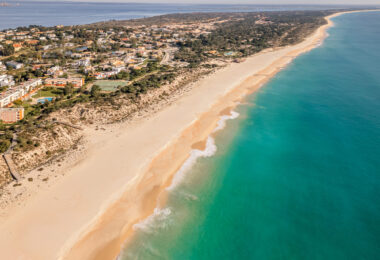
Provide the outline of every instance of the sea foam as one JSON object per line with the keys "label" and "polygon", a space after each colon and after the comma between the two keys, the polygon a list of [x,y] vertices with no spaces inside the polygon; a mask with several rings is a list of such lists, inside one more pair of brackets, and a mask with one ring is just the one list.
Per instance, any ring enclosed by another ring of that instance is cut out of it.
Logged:
{"label": "sea foam", "polygon": [[167,208],[156,208],[154,209],[154,213],[145,219],[133,225],[133,229],[136,230],[140,230],[144,232],[149,234],[153,233],[159,229],[163,229],[167,227],[170,223],[168,222],[168,218],[172,213],[171,209],[166,207]]}
{"label": "sea foam", "polygon": [[234,111],[231,111],[231,114],[229,115],[225,115],[221,116],[218,122],[216,127],[213,132],[216,132],[223,129],[226,125],[226,121],[229,120],[236,119],[239,115],[240,114]]}
{"label": "sea foam", "polygon": [[[197,159],[201,157],[211,157],[216,153],[217,149],[214,138],[208,136],[206,143],[206,147],[203,151],[198,149],[193,149],[190,153],[189,158],[183,163],[181,167],[174,176],[173,180],[171,184],[166,190],[171,190],[176,187],[183,181],[186,176],[186,172],[190,170],[192,166],[196,163]],[[232,110],[230,115],[225,115],[221,116],[213,132],[214,133],[221,130],[226,127],[226,121],[237,118],[240,114]]]}
{"label": "sea foam", "polygon": [[[194,149],[190,152],[189,158],[185,161],[181,167],[176,173],[173,178],[171,185],[167,189],[168,191],[172,190],[176,187],[183,181],[186,176],[186,172],[195,164],[198,158],[203,157],[211,157],[216,153],[217,149],[214,138],[212,136],[208,136],[206,143],[206,146],[204,150]],[[167,208],[155,208],[154,213],[145,219],[133,225],[133,229],[142,231],[146,233],[151,234],[170,225],[170,216],[172,212],[170,208],[166,207]],[[230,115],[225,115],[221,116],[213,133],[222,130],[226,125],[226,121],[237,118],[240,114],[232,110]],[[198,199],[195,195],[189,199],[197,200]]]}
{"label": "sea foam", "polygon": [[210,157],[215,154],[217,148],[213,137],[209,136],[206,143],[206,149],[202,151],[203,150],[194,149],[190,152],[190,156],[189,157],[183,164],[174,176],[171,184],[167,189],[167,190],[171,190],[177,186],[178,186],[178,184],[182,182],[185,176],[185,174],[196,162],[199,157]]}
{"label": "sea foam", "polygon": [[[166,190],[172,190],[180,184],[184,180],[187,171],[191,169],[191,168],[196,162],[198,158],[203,157],[210,157],[215,154],[217,150],[217,146],[215,145],[215,141],[213,137],[209,136],[206,142],[206,146],[204,150],[194,149],[190,152],[189,158],[185,161],[181,167],[174,176],[171,185]],[[232,110],[230,115],[225,115],[221,116],[213,132],[214,133],[223,129],[226,125],[226,121],[237,118],[240,114]]]}

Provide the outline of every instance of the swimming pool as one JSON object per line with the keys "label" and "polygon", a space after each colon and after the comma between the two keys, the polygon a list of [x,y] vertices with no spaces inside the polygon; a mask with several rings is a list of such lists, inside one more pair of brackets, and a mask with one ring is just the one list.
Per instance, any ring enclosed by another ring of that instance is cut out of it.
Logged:
{"label": "swimming pool", "polygon": [[37,101],[37,103],[45,104],[43,103],[47,102],[50,102],[54,99],[51,97],[47,97],[43,98],[39,98]]}

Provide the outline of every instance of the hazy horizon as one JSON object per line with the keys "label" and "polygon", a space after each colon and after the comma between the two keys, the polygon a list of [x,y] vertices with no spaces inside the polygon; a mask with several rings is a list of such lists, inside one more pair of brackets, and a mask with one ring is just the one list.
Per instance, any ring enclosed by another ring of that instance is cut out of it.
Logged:
{"label": "hazy horizon", "polygon": [[356,0],[326,0],[322,1],[308,0],[269,0],[265,1],[261,0],[239,0],[235,1],[229,0],[206,0],[208,1],[200,0],[146,0],[142,1],[132,0],[113,0],[109,1],[105,0],[48,0],[23,0],[19,1],[15,0],[5,1],[6,2],[24,2],[22,1],[31,2],[83,2],[120,3],[124,3],[147,4],[151,3],[162,4],[219,4],[230,4],[234,5],[239,4],[256,5],[340,5],[344,6],[351,5],[357,5],[361,6],[366,5],[380,5],[380,0],[368,0],[364,1]]}

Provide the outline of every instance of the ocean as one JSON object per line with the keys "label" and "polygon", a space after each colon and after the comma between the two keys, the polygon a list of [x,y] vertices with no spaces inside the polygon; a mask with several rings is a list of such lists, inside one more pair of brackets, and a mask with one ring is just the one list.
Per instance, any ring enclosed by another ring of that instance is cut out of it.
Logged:
{"label": "ocean", "polygon": [[153,215],[135,226],[136,234],[132,242],[125,248],[118,259],[179,259],[183,260],[238,259],[307,259],[336,260],[359,259],[374,260],[380,257],[380,46],[380,12],[347,14],[334,18],[335,26],[329,29],[330,35],[320,47],[300,56],[236,109],[237,119],[227,121],[226,127],[216,135],[215,144],[211,140],[207,149],[189,171],[181,171],[182,176],[170,190],[166,208],[156,209]]}
{"label": "ocean", "polygon": [[35,1],[0,1],[3,2],[8,2],[11,6],[0,6],[0,30],[32,25],[52,26],[59,25],[72,25],[87,24],[101,21],[134,19],[173,13],[206,12],[240,12],[263,11],[307,10],[318,10],[325,9],[342,8],[342,6],[300,5],[229,5],[186,4],[152,4],[130,3],[112,3],[106,1],[95,3],[88,2],[52,1],[41,2]]}

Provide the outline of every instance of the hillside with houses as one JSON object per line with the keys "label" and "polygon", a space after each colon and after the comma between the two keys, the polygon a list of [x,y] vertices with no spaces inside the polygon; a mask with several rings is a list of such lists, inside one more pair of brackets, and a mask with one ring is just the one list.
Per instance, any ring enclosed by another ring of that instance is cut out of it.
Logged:
{"label": "hillside with houses", "polygon": [[[150,114],[166,105],[183,93],[198,79],[232,62],[241,62],[244,58],[268,48],[275,48],[299,42],[325,22],[326,11],[309,12],[202,14],[185,14],[171,15],[128,21],[115,21],[77,26],[60,26],[52,27],[32,26],[0,31],[0,152],[9,154],[17,170],[22,175],[56,157],[64,154],[78,146],[83,136],[82,130],[88,128],[98,128],[105,124],[110,124]],[[5,162],[0,162],[0,186],[12,180]]]}

